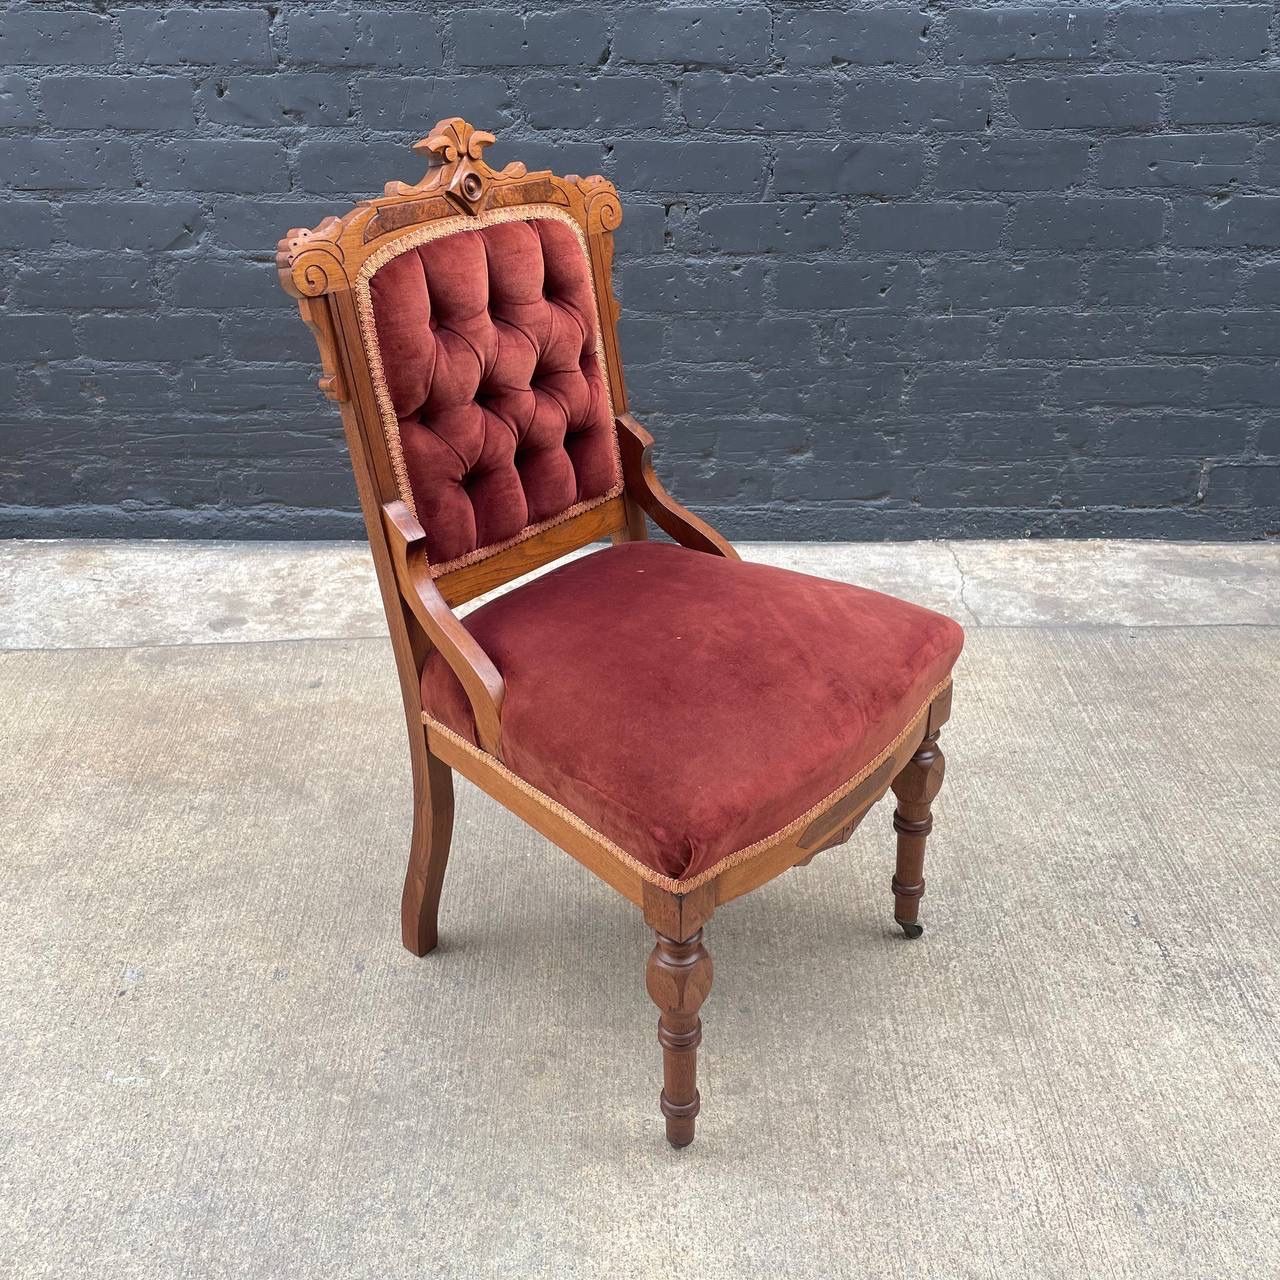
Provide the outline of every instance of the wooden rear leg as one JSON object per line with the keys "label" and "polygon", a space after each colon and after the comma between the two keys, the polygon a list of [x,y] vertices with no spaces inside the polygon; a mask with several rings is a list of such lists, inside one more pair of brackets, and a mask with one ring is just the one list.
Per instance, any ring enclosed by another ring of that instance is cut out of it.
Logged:
{"label": "wooden rear leg", "polygon": [[714,973],[711,958],[703,945],[701,928],[684,941],[677,941],[658,932],[646,971],[646,985],[649,995],[659,1009],[658,1038],[663,1050],[664,1082],[659,1104],[666,1119],[666,1137],[672,1147],[682,1148],[693,1142],[700,1099],[696,1084],[697,1049],[701,1041],[701,1024],[698,1012],[711,987]]}
{"label": "wooden rear leg", "polygon": [[424,956],[438,945],[437,912],[449,855],[454,813],[452,770],[424,747],[420,758],[415,754],[413,765],[414,787],[414,818],[410,856],[402,897],[402,938],[404,946],[417,956]]}
{"label": "wooden rear leg", "polygon": [[945,759],[938,745],[939,731],[934,729],[926,735],[912,757],[890,784],[898,802],[892,822],[897,835],[896,867],[892,882],[895,905],[895,919],[908,938],[918,938],[923,932],[923,925],[918,922],[919,904],[925,890],[923,869],[926,841],[932,827],[931,805],[942,785],[945,769]]}

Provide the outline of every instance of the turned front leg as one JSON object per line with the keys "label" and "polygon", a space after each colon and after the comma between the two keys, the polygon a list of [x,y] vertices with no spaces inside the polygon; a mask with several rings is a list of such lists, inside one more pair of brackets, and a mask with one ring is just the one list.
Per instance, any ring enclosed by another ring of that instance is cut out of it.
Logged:
{"label": "turned front leg", "polygon": [[927,838],[932,828],[931,805],[942,785],[945,769],[945,759],[938,745],[938,730],[925,736],[915,753],[891,783],[897,802],[892,824],[897,834],[896,867],[891,886],[895,901],[895,919],[908,938],[920,937],[924,926],[918,923],[919,904],[925,890],[923,868]]}
{"label": "turned front leg", "polygon": [[659,933],[646,969],[646,987],[651,998],[659,1009],[658,1038],[663,1050],[664,1082],[659,1105],[666,1119],[666,1134],[670,1145],[679,1148],[692,1143],[701,1100],[696,1085],[697,1050],[702,1038],[699,1010],[712,985],[713,969],[711,958],[702,943],[701,928],[685,941],[677,941]]}

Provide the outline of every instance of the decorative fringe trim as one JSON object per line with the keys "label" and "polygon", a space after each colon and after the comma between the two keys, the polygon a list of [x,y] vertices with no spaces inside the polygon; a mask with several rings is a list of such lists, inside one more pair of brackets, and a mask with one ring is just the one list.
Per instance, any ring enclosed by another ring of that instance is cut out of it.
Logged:
{"label": "decorative fringe trim", "polygon": [[798,817],[770,835],[725,856],[696,876],[681,881],[662,875],[623,849],[564,806],[510,770],[506,765],[424,711],[422,717],[424,725],[499,773],[516,788],[562,819],[645,880],[668,892],[687,894],[731,868],[757,857],[803,829],[855,788],[891,757],[927,714],[932,703],[952,682],[949,675],[931,691],[903,730],[863,768]]}
{"label": "decorative fringe trim", "polygon": [[[596,348],[611,426],[614,416],[603,336],[602,315],[585,235],[578,221],[557,206],[533,204],[491,211],[477,216],[463,214],[440,220],[402,236],[368,257],[362,265],[353,289],[365,354],[399,495],[417,518],[418,514],[405,462],[399,424],[386,380],[378,340],[370,284],[373,275],[394,258],[422,244],[479,227],[519,221],[555,220],[572,228],[585,256],[596,314]],[[476,549],[439,566],[427,564],[433,578],[519,544],[549,528],[619,496],[623,489],[620,449],[615,430],[613,440],[616,481],[603,495],[574,505],[555,516],[524,528],[511,538]]]}

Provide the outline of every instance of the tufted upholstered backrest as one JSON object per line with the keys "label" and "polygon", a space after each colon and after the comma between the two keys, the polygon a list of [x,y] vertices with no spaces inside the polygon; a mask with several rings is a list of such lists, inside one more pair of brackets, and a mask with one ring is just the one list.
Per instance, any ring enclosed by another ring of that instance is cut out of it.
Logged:
{"label": "tufted upholstered backrest", "polygon": [[528,206],[518,214],[451,220],[400,240],[368,263],[358,298],[369,363],[397,484],[424,529],[433,573],[439,574],[472,562],[621,492],[621,471],[601,347],[598,309],[582,232],[561,210]]}

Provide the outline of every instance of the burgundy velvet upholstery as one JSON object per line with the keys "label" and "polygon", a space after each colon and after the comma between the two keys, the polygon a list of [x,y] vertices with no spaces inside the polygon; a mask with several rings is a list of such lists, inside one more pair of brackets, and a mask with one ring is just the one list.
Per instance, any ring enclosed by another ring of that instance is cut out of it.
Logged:
{"label": "burgundy velvet upholstery", "polygon": [[[474,611],[465,621],[505,678],[501,749],[507,766],[654,870],[674,878],[692,878],[729,854],[777,832],[837,789],[893,741],[949,672],[964,642],[960,626],[943,616],[871,590],[659,543],[622,543],[562,567]],[[423,669],[423,704],[432,716],[475,743],[469,703],[447,664],[434,652]]]}
{"label": "burgundy velvet upholstery", "polygon": [[433,240],[401,253],[377,270],[369,284],[382,371],[396,416],[407,477],[433,565],[439,565],[517,537],[526,527],[546,522],[583,502],[605,495],[618,480],[616,449],[605,379],[597,353],[597,316],[588,262],[575,232],[562,222],[546,219],[497,223]]}

